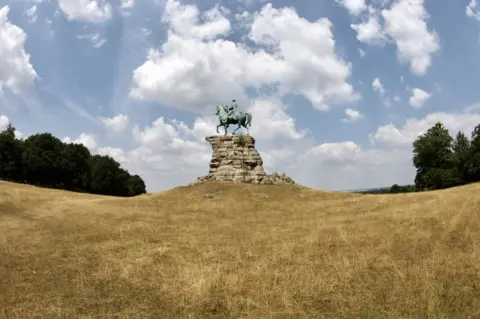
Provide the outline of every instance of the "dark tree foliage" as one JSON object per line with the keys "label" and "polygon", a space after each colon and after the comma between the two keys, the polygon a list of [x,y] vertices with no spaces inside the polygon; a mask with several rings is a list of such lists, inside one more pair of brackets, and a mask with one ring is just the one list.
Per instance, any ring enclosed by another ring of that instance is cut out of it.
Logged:
{"label": "dark tree foliage", "polygon": [[128,182],[130,177],[127,171],[123,170],[118,163],[112,157],[108,156],[95,155],[89,158],[90,174],[90,189],[92,193],[107,195],[111,195],[128,196],[130,192],[129,191]]}
{"label": "dark tree foliage", "polygon": [[413,161],[417,171],[415,179],[415,184],[417,188],[428,189],[438,189],[480,181],[480,124],[476,126],[472,133],[470,142],[464,133],[458,132],[454,140],[448,133],[441,123],[437,123],[413,143],[414,149],[414,154]]}
{"label": "dark tree foliage", "polygon": [[414,192],[428,190],[441,189],[480,181],[480,124],[476,126],[471,135],[471,141],[463,132],[458,132],[453,139],[442,123],[438,122],[415,140],[413,144],[413,163],[416,168],[415,185],[410,185],[400,186],[396,184],[389,188],[385,188],[368,190],[361,193],[378,194],[397,193]]}
{"label": "dark tree foliage", "polygon": [[465,168],[467,173],[468,178],[468,182],[476,182],[480,181],[480,124],[474,128],[471,137],[470,150],[467,157],[465,164]]}
{"label": "dark tree foliage", "polygon": [[132,196],[133,196],[146,193],[146,186],[142,178],[138,175],[134,175],[129,177],[128,184],[129,191]]}
{"label": "dark tree foliage", "polygon": [[404,193],[420,191],[414,186],[416,185],[402,185],[394,184],[394,186],[393,184],[389,190],[389,193]]}
{"label": "dark tree foliage", "polygon": [[40,133],[28,137],[24,142],[24,149],[22,155],[22,159],[26,182],[34,185],[58,188],[64,188],[64,179],[62,176],[62,157],[61,155],[64,148],[64,144],[60,140],[49,133]]}
{"label": "dark tree foliage", "polygon": [[390,187],[381,188],[373,189],[368,190],[359,192],[359,193],[366,194],[390,194],[403,193],[416,192],[421,191],[414,186],[416,185],[401,185],[395,184]]}
{"label": "dark tree foliage", "polygon": [[23,176],[22,161],[22,142],[15,138],[15,129],[9,124],[6,130],[0,133],[0,178],[6,180],[14,181],[21,180]]}
{"label": "dark tree foliage", "polygon": [[15,138],[15,128],[9,125],[6,130],[0,133],[0,179],[19,182],[25,182],[33,185],[106,195],[117,196],[134,196],[146,193],[145,183],[139,175],[130,175],[128,171],[122,168],[112,157],[96,155],[92,156],[89,150],[82,144],[64,143],[50,133],[40,133],[33,135],[22,141]]}
{"label": "dark tree foliage", "polygon": [[89,181],[90,171],[89,160],[91,156],[90,152],[83,144],[65,144],[61,152],[61,157],[60,170],[63,174],[65,183],[64,188],[68,190],[82,192],[88,190],[89,186]]}
{"label": "dark tree foliage", "polygon": [[470,142],[464,133],[458,132],[453,142],[452,148],[454,153],[455,166],[456,174],[458,180],[458,184],[463,184],[468,182],[469,176],[467,167],[467,163],[470,156],[470,150],[471,146]]}
{"label": "dark tree foliage", "polygon": [[440,189],[458,185],[457,175],[455,169],[455,157],[452,148],[453,140],[448,131],[442,123],[438,122],[424,134],[418,137],[413,144],[413,163],[417,170],[415,181],[416,188],[423,189]]}

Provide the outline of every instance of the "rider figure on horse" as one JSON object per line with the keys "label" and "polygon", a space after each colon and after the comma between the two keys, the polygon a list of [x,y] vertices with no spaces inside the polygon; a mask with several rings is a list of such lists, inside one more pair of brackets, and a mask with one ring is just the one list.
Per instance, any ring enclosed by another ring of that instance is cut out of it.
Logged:
{"label": "rider figure on horse", "polygon": [[231,133],[234,134],[239,129],[243,126],[247,131],[247,136],[249,133],[249,129],[248,129],[251,125],[252,118],[252,114],[248,112],[237,111],[237,106],[236,101],[237,100],[233,99],[231,105],[221,104],[216,105],[216,115],[218,116],[220,123],[217,127],[216,131],[219,133],[218,128],[221,126],[223,126],[225,130],[225,136],[227,133],[227,129],[230,124],[236,124],[239,126]]}
{"label": "rider figure on horse", "polygon": [[227,105],[228,117],[234,120],[235,121],[238,119],[236,117],[237,113],[237,106],[236,101],[237,100],[233,99],[231,104],[232,105],[228,106]]}

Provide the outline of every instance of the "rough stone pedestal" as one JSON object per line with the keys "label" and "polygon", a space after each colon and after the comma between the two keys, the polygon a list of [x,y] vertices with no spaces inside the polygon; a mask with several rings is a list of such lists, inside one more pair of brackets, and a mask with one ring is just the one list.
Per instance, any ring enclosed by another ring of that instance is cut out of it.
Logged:
{"label": "rough stone pedestal", "polygon": [[212,146],[213,152],[210,164],[209,175],[197,178],[197,182],[212,181],[226,181],[241,182],[257,184],[296,184],[293,180],[284,174],[280,175],[276,173],[268,175],[264,171],[262,158],[255,147],[255,139],[248,135],[234,135],[232,136],[218,135],[206,137],[206,139]]}

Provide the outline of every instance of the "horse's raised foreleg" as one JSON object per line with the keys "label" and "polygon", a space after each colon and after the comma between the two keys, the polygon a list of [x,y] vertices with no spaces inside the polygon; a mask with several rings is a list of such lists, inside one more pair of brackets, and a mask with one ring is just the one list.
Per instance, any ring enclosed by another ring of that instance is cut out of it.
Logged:
{"label": "horse's raised foreleg", "polygon": [[219,132],[219,127],[222,126],[224,127],[225,133],[226,135],[227,129],[229,125],[221,122],[218,126],[217,124],[216,130],[218,134]]}

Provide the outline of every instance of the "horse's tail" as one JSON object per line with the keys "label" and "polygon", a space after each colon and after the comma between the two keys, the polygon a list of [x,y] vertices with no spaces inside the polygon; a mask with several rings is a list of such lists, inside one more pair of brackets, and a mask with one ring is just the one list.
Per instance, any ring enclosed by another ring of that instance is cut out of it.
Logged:
{"label": "horse's tail", "polygon": [[252,115],[249,113],[247,112],[245,113],[247,118],[246,125],[250,127],[251,127]]}

